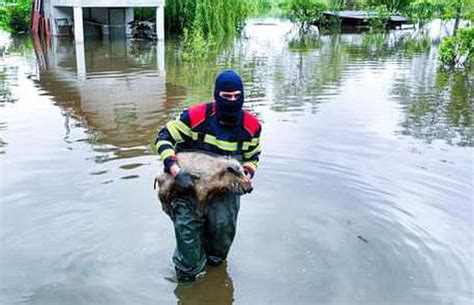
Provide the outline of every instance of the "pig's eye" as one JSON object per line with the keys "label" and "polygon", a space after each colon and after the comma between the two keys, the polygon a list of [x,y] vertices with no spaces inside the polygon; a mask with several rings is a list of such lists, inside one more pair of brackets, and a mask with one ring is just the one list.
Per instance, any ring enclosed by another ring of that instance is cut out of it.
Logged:
{"label": "pig's eye", "polygon": [[227,169],[227,171],[235,175],[239,175],[238,171],[236,171],[236,169],[230,166],[228,166]]}

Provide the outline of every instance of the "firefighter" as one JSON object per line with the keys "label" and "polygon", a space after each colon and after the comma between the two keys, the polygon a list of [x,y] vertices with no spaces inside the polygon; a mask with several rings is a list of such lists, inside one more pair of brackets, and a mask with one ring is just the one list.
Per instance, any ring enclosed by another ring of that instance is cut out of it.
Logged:
{"label": "firefighter", "polygon": [[[172,175],[176,179],[176,183],[183,189],[191,190],[192,180],[189,174],[178,166],[175,153],[183,151],[198,151],[233,157],[241,162],[249,178],[253,178],[258,165],[261,150],[260,143],[261,125],[256,117],[242,108],[244,103],[244,89],[241,77],[232,70],[227,70],[220,73],[216,78],[214,90],[214,100],[210,102],[194,105],[185,110],[175,119],[169,122],[160,130],[155,142],[156,149],[164,163],[164,170]],[[194,281],[197,275],[205,270],[206,265],[220,265],[226,258],[236,233],[237,216],[240,204],[240,195],[231,193],[215,196],[207,205],[207,209],[203,215],[198,214],[196,210],[197,198],[190,190],[187,195],[176,198],[171,203],[173,211],[170,215],[174,225],[176,240],[176,248],[173,256],[178,282],[185,282]]]}

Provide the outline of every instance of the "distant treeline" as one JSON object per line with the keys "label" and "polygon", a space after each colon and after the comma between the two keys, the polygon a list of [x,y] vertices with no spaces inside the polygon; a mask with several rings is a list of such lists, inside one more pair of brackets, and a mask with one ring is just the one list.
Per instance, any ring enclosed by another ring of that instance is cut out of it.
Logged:
{"label": "distant treeline", "polygon": [[370,17],[369,22],[372,28],[385,28],[389,17],[394,14],[400,14],[406,16],[415,24],[420,27],[432,20],[438,18],[445,20],[456,19],[458,24],[460,19],[474,20],[474,0],[282,0],[280,6],[282,9],[282,15],[286,16],[295,22],[300,23],[301,27],[304,28],[314,24],[325,26],[338,26],[337,20],[327,20],[323,12],[330,11],[335,12],[343,10],[366,10]]}
{"label": "distant treeline", "polygon": [[[400,13],[408,16],[416,23],[424,23],[434,18],[451,19],[457,18],[462,19],[474,20],[474,0],[469,0],[167,0],[165,8],[165,24],[167,32],[180,34],[184,33],[184,29],[193,32],[198,29],[206,36],[210,34],[214,36],[234,33],[241,27],[246,18],[250,16],[259,16],[268,14],[286,16],[297,22],[307,23],[322,18],[322,12],[328,10],[334,11],[350,9],[364,9],[373,10],[383,20],[387,14]],[[0,0],[0,27],[13,32],[27,31],[30,23],[31,0]],[[155,8],[135,8],[135,18],[143,20],[155,20]]]}

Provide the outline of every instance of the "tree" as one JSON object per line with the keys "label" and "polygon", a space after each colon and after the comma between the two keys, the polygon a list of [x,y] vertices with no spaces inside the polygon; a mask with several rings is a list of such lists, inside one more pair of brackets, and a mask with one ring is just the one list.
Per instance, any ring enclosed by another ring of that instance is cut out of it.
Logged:
{"label": "tree", "polygon": [[291,21],[299,23],[303,30],[307,30],[311,24],[320,24],[324,17],[324,12],[327,8],[326,3],[315,0],[285,0],[282,5],[284,13]]}

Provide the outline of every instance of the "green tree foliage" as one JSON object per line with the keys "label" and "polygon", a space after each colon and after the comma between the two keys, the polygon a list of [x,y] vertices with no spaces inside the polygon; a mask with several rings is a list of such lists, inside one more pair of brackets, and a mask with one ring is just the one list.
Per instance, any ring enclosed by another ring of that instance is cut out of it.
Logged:
{"label": "green tree foliage", "polygon": [[413,0],[367,0],[365,4],[369,7],[374,7],[385,6],[389,12],[400,12],[407,8]]}
{"label": "green tree foliage", "polygon": [[357,10],[362,9],[367,5],[365,0],[330,0],[329,2],[329,6],[335,8],[339,9],[338,10],[342,9],[353,10]]}
{"label": "green tree foliage", "polygon": [[445,20],[456,19],[457,17],[469,20],[474,21],[474,1],[470,0],[437,0],[435,2],[439,10],[439,17]]}
{"label": "green tree foliage", "polygon": [[464,67],[471,64],[474,54],[474,27],[460,29],[456,35],[451,37],[445,37],[442,42],[439,51],[438,55],[441,62],[444,66],[451,69],[457,67]]}
{"label": "green tree foliage", "polygon": [[29,30],[30,21],[31,5],[32,5],[30,0],[0,0],[0,27],[6,30],[14,32],[21,32]]}
{"label": "green tree foliage", "polygon": [[372,32],[376,32],[385,31],[386,27],[391,15],[391,13],[388,8],[384,5],[380,5],[376,7],[374,7],[369,9],[368,14],[368,21]]}
{"label": "green tree foliage", "polygon": [[439,9],[439,5],[438,5],[431,0],[416,0],[410,4],[406,10],[407,15],[408,15],[412,22],[416,23],[418,28],[422,28],[425,24],[434,19],[437,15]]}
{"label": "green tree foliage", "polygon": [[316,0],[285,0],[282,4],[284,15],[288,17],[291,21],[299,23],[302,29],[307,29],[310,25],[314,24],[318,24],[322,22],[324,15],[324,11],[328,9],[327,3]]}
{"label": "green tree foliage", "polygon": [[140,7],[138,8],[134,8],[134,18],[135,20],[150,21],[155,21],[156,19],[156,8]]}
{"label": "green tree foliage", "polygon": [[249,0],[167,0],[165,8],[165,23],[168,31],[174,33],[183,33],[184,29],[194,29],[199,28],[206,37],[209,35],[220,35],[234,33],[241,27],[244,21],[254,8],[254,3]]}
{"label": "green tree foliage", "polygon": [[252,12],[252,16],[276,15],[280,14],[279,6],[280,0],[257,0],[253,1],[249,1],[251,2],[253,6],[251,10]]}
{"label": "green tree foliage", "polygon": [[216,41],[224,41],[226,37],[231,36],[238,32],[241,28],[246,18],[259,9],[269,8],[272,0],[260,0],[256,1],[246,0],[167,0],[165,8],[165,25],[168,32],[174,34],[183,34],[182,49],[183,60],[196,62],[207,59],[215,54],[215,49],[217,45]]}

